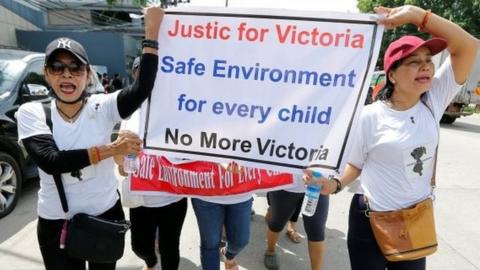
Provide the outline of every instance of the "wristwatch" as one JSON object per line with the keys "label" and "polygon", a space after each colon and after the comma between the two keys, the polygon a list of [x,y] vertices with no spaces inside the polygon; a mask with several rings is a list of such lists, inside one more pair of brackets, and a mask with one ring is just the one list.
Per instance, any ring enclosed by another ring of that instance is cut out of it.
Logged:
{"label": "wristwatch", "polygon": [[337,178],[336,177],[332,177],[331,180],[331,181],[335,181],[336,185],[336,188],[334,192],[332,193],[335,194],[336,194],[340,192],[343,188],[341,181]]}
{"label": "wristwatch", "polygon": [[142,48],[149,47],[147,48],[152,48],[158,50],[159,45],[158,42],[159,41],[148,39],[144,39],[142,42]]}

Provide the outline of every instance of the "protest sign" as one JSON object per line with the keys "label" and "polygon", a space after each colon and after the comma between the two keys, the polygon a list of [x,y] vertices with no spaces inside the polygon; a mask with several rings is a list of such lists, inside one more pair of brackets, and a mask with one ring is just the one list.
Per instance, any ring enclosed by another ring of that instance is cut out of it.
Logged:
{"label": "protest sign", "polygon": [[179,161],[173,162],[165,157],[145,154],[139,155],[140,163],[140,168],[131,177],[130,190],[147,195],[166,193],[182,195],[199,196],[213,196],[232,195],[257,191],[278,189],[282,186],[292,185],[293,181],[292,174],[262,169],[245,167],[240,167],[235,164],[223,164],[201,161]]}
{"label": "protest sign", "polygon": [[151,154],[227,163],[234,160],[246,166],[298,173],[307,166],[334,171],[339,169],[352,133],[354,122],[364,101],[369,83],[369,75],[373,70],[377,58],[383,29],[377,25],[372,15],[278,10],[209,9],[195,10],[184,9],[167,12],[160,30],[159,66],[154,90],[145,111],[146,116],[144,139],[146,153]]}

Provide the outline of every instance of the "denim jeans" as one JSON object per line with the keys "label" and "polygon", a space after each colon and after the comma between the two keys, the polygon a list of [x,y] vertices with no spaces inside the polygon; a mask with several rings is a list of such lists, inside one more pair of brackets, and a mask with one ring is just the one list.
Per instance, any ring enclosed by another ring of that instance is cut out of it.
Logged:
{"label": "denim jeans", "polygon": [[227,259],[232,259],[248,244],[250,232],[250,219],[253,198],[237,204],[220,204],[208,202],[198,199],[192,198],[192,204],[198,223],[201,240],[201,261],[203,270],[220,270],[220,256],[219,252],[221,237],[222,225],[225,225],[227,241],[227,246],[226,255]]}

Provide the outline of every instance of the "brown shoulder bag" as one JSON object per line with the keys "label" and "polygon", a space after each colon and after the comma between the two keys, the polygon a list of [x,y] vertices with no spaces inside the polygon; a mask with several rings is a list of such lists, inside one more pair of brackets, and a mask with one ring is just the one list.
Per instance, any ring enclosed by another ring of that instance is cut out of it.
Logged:
{"label": "brown shoulder bag", "polygon": [[[432,254],[436,251],[438,245],[436,235],[432,198],[430,197],[410,207],[394,211],[379,212],[367,210],[371,226],[376,240],[383,254],[388,261],[402,261],[419,259]],[[438,147],[435,155],[433,173],[431,181],[432,191],[435,187],[436,168],[437,162]],[[427,107],[433,114],[429,106],[424,103]]]}

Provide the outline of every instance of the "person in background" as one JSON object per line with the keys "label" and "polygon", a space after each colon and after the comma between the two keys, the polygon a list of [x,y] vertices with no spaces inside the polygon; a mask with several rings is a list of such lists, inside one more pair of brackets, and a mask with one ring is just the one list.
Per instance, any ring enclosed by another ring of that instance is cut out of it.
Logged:
{"label": "person in background", "polygon": [[[267,219],[267,248],[264,255],[264,264],[267,269],[274,270],[279,269],[280,264],[275,249],[279,234],[292,216],[296,211],[300,212],[305,193],[305,185],[301,179],[303,175],[297,175],[295,181],[295,185],[288,189],[269,192],[268,197],[270,204],[271,217]],[[318,270],[323,269],[323,260],[325,252],[325,234],[326,222],[328,214],[329,200],[329,196],[323,195],[319,197],[314,215],[310,217],[303,215],[303,221],[308,240],[308,246],[311,270]]]}
{"label": "person in background", "polygon": [[138,74],[140,62],[140,57],[136,57],[133,62],[132,64],[131,71],[131,75],[134,82],[138,79],[139,72]]}
{"label": "person in background", "polygon": [[113,89],[113,91],[115,91],[119,90],[123,88],[123,83],[121,78],[119,74],[117,73],[113,75],[115,76],[114,77],[111,83],[111,85]]}
{"label": "person in background", "polygon": [[[302,200],[299,200],[293,213],[289,219],[287,223],[287,229],[286,234],[287,236],[292,242],[297,244],[300,243],[302,238],[299,234],[296,228],[296,225],[302,209],[303,201],[303,197]],[[272,215],[272,210],[270,206],[271,205],[270,200],[270,192],[267,192],[266,196],[267,200],[268,207],[267,212],[265,216],[265,220],[267,223],[270,222]]]}
{"label": "person in background", "polygon": [[[127,135],[119,136],[113,143],[109,142],[114,123],[130,116],[152,92],[158,66],[158,46],[154,46],[158,37],[158,33],[163,16],[163,10],[158,7],[150,7],[145,10],[145,35],[146,39],[155,41],[143,48],[142,66],[138,82],[134,87],[110,94],[87,95],[86,90],[91,74],[88,55],[81,44],[69,38],[59,38],[51,42],[46,48],[45,67],[45,77],[52,89],[53,99],[50,104],[53,134],[46,122],[46,117],[41,103],[32,102],[24,104],[20,107],[17,114],[19,139],[32,159],[39,167],[40,184],[37,209],[38,213],[37,236],[44,264],[47,270],[86,269],[86,262],[70,256],[60,246],[60,236],[64,222],[79,212],[114,220],[121,220],[125,219],[117,191],[117,180],[113,170],[114,164],[112,157],[116,155],[137,154],[140,150],[141,140]],[[52,175],[61,174],[69,208],[68,214],[63,212],[58,193]],[[88,262],[90,269],[115,269],[116,263],[98,263]]]}
{"label": "person in background", "polygon": [[[352,270],[426,270],[426,258],[408,261],[388,262],[381,252],[373,234],[366,211],[367,211],[366,198],[370,209],[374,211],[392,211],[409,207],[428,198],[432,194],[431,179],[433,175],[436,150],[439,139],[439,122],[445,109],[459,91],[469,75],[476,57],[479,41],[454,23],[419,7],[407,5],[394,8],[378,7],[374,10],[383,16],[378,21],[390,29],[406,24],[412,24],[435,37],[426,41],[415,36],[404,36],[390,43],[384,55],[384,69],[387,81],[374,103],[362,111],[352,150],[343,173],[340,178],[312,180],[310,170],[304,176],[307,182],[318,181],[323,187],[321,194],[337,193],[360,176],[360,189],[353,197],[350,207],[348,237],[347,242]],[[439,69],[435,71],[432,56],[446,48],[450,55]]]}
{"label": "person in background", "polygon": [[[160,261],[161,269],[179,269],[180,257],[180,236],[187,210],[187,198],[179,196],[159,195],[141,195],[143,202],[141,206],[130,208],[131,236],[131,243],[133,252],[145,262],[144,270],[151,270],[156,269],[158,262],[156,251],[157,246],[160,257]],[[119,173],[124,176],[127,176],[123,169],[123,160],[124,156],[119,155],[115,157],[115,161],[119,166]],[[122,127],[120,132],[120,136],[127,131],[129,127],[122,121]],[[133,137],[138,138],[136,133],[129,133]],[[129,196],[127,193],[122,196]],[[135,113],[132,117],[134,119]]]}
{"label": "person in background", "polygon": [[[167,270],[179,269],[180,257],[180,236],[187,210],[187,198],[180,196],[170,195],[134,195],[137,196],[142,196],[142,205],[130,208],[129,213],[131,225],[131,243],[133,252],[145,262],[144,270],[154,270],[158,262],[156,251],[157,246],[160,256],[160,261],[161,269],[169,269]],[[128,134],[133,137],[140,139],[137,134],[144,134],[139,124],[141,121],[141,110],[137,110],[128,121],[122,121],[120,129],[119,135]],[[128,176],[123,169],[124,155],[118,155],[113,158],[118,165],[119,173],[124,176]],[[131,71],[135,80],[137,80],[139,73],[140,57],[137,57],[133,63]],[[121,194],[124,196],[132,196],[129,194]],[[127,178],[122,181],[128,181]]]}
{"label": "person in background", "polygon": [[[192,198],[191,201],[196,216],[200,234],[201,244],[200,248],[202,269],[207,270],[220,270],[220,255],[222,255],[226,270],[238,270],[239,268],[235,258],[248,244],[250,233],[250,221],[253,197],[251,193],[244,193],[236,195],[227,195],[209,198]],[[225,227],[226,237],[226,246],[220,249],[222,231],[222,227]],[[228,170],[238,170],[238,165],[233,162],[228,166]]]}
{"label": "person in background", "polygon": [[104,87],[110,84],[110,80],[107,73],[103,73],[102,76],[101,80],[102,84],[103,87],[104,85]]}

